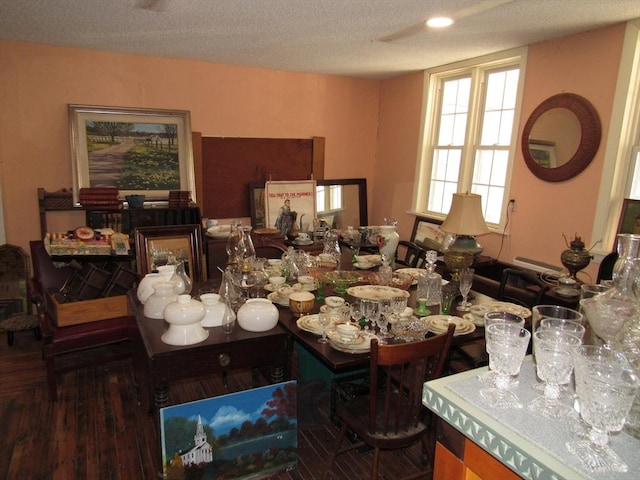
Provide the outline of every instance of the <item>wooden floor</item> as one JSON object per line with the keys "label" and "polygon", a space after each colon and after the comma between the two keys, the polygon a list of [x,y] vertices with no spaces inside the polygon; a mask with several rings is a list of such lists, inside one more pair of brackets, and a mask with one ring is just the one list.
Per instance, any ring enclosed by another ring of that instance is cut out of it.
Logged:
{"label": "wooden floor", "polygon": [[[30,332],[18,332],[13,347],[8,347],[5,334],[0,335],[0,430],[4,444],[0,451],[0,478],[10,480],[80,479],[147,480],[160,478],[160,452],[151,415],[139,409],[130,360],[117,361],[105,366],[87,367],[60,375],[58,383],[58,402],[48,401],[44,366],[40,354],[40,345]],[[317,391],[299,398],[318,400],[318,409],[308,405],[299,407],[298,463],[295,469],[268,477],[275,479],[311,480],[319,478],[325,468],[326,457],[333,446],[338,429],[329,419],[329,396],[327,391]],[[379,478],[392,480],[419,470],[419,446],[399,452],[382,452]],[[171,403],[179,403],[224,393],[220,376],[213,375],[200,381],[183,382],[171,388]],[[330,474],[331,479],[368,479],[372,453],[354,451],[340,455]],[[240,372],[229,377],[229,391],[251,388],[251,372]]]}

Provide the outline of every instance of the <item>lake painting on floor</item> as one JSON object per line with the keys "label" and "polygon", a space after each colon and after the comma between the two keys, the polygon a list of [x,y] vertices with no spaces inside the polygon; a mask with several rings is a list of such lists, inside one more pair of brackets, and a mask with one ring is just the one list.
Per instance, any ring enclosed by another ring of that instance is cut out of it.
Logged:
{"label": "lake painting on floor", "polygon": [[193,478],[224,480],[257,478],[276,472],[294,468],[297,463],[297,412],[296,381],[286,382],[163,408],[160,411],[160,419],[163,471],[164,477],[169,480],[179,480]]}

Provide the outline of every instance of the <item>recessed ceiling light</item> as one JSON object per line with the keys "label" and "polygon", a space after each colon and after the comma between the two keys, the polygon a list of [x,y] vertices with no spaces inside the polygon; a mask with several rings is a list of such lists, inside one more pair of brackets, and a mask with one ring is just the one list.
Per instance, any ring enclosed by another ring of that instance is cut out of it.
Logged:
{"label": "recessed ceiling light", "polygon": [[449,26],[453,24],[454,22],[452,18],[446,17],[434,17],[432,18],[431,18],[426,21],[426,25],[432,28],[444,28]]}

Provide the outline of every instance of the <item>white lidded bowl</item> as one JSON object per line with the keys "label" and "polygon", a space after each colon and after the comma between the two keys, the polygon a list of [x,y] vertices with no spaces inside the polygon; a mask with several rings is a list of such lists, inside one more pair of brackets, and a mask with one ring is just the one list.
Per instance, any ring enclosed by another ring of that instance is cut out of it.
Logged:
{"label": "white lidded bowl", "polygon": [[265,298],[250,298],[238,309],[237,316],[237,321],[240,327],[247,331],[258,332],[268,331],[275,327],[279,319],[279,312],[276,306],[269,300]]}

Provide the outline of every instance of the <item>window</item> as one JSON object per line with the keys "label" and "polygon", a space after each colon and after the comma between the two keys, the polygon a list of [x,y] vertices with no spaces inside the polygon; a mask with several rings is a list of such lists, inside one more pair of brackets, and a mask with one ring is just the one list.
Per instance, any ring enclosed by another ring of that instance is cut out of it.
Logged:
{"label": "window", "polygon": [[591,238],[593,243],[598,243],[592,252],[598,261],[613,249],[621,211],[624,198],[640,199],[640,20],[634,20],[627,23],[624,42],[618,74],[618,84],[615,95],[606,145],[600,145],[604,150],[604,164]]}
{"label": "window", "polygon": [[327,186],[316,186],[316,195],[317,213],[325,213],[341,209],[343,208],[343,189],[342,185],[331,185]]}
{"label": "window", "polygon": [[515,121],[519,114],[522,86],[520,73],[524,55],[511,53],[507,55],[486,57],[480,62],[459,65],[445,71],[429,72],[429,92],[425,112],[424,152],[419,171],[415,211],[443,218],[449,212],[453,193],[467,191],[481,195],[484,216],[490,226],[501,227],[504,222],[503,216],[508,202],[510,176],[517,143],[517,127]]}

